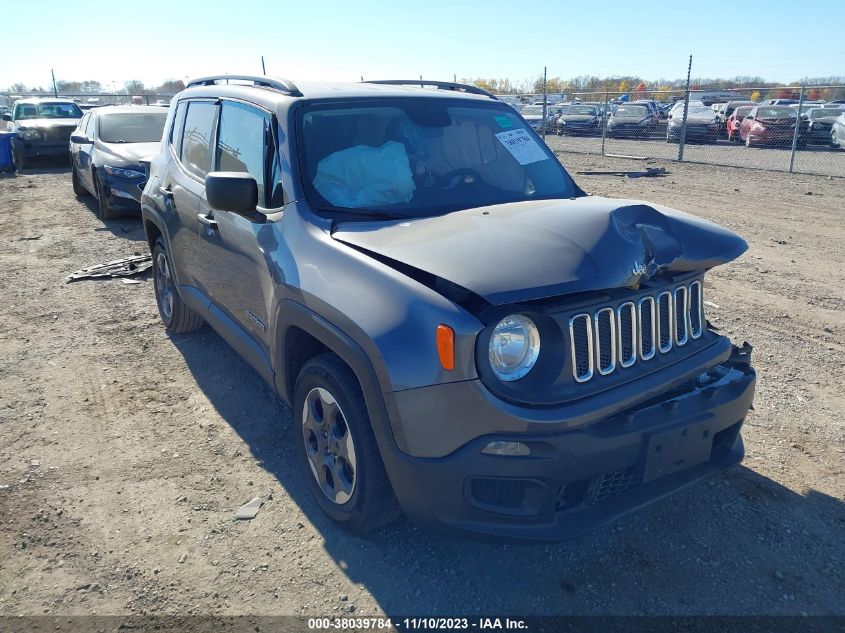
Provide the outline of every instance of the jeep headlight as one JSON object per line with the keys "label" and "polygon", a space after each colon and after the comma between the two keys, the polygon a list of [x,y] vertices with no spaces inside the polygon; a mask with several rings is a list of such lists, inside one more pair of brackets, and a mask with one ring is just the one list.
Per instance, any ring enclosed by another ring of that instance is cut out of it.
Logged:
{"label": "jeep headlight", "polygon": [[18,133],[20,137],[24,140],[36,140],[42,137],[41,131],[36,128],[21,128]]}
{"label": "jeep headlight", "polygon": [[508,382],[517,380],[525,376],[534,366],[539,355],[540,347],[540,338],[537,326],[529,317],[519,314],[515,314],[503,318],[494,328],[489,345],[489,359],[491,367],[494,373],[500,380]]}

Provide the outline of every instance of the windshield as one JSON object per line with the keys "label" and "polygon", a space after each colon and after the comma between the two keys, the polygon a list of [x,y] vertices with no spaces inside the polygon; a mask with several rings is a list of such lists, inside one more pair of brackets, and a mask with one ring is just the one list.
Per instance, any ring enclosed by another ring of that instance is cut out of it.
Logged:
{"label": "windshield", "polygon": [[525,106],[521,112],[523,116],[528,115],[537,115],[542,116],[543,112],[543,106]]}
{"label": "windshield", "polygon": [[582,194],[555,157],[511,108],[497,104],[466,104],[442,99],[384,99],[377,103],[319,104],[304,109],[298,118],[298,131],[303,154],[301,165],[306,194],[313,207],[331,211],[362,209],[387,212],[398,217],[423,217],[456,210],[533,199],[569,198]]}
{"label": "windshield", "polygon": [[617,116],[628,117],[644,117],[648,115],[648,109],[644,106],[618,106],[614,114]]}
{"label": "windshield", "polygon": [[593,116],[597,115],[597,109],[593,106],[574,105],[569,107],[566,111],[566,115],[588,115]]}
{"label": "windshield", "polygon": [[735,118],[739,119],[743,119],[750,113],[754,106],[742,106],[735,109]]}
{"label": "windshield", "polygon": [[77,119],[82,117],[82,110],[74,103],[68,102],[66,103],[19,103],[15,105],[14,120],[39,119]]}
{"label": "windshield", "polygon": [[809,118],[814,119],[825,117],[835,117],[842,112],[839,108],[825,107],[821,108],[815,108],[809,112]]}
{"label": "windshield", "polygon": [[770,107],[759,107],[757,114],[757,118],[793,118],[797,116],[797,112],[795,109],[788,107],[768,106]]}
{"label": "windshield", "polygon": [[118,113],[99,115],[99,139],[106,143],[138,143],[155,142],[161,140],[164,126],[168,111],[156,112]]}

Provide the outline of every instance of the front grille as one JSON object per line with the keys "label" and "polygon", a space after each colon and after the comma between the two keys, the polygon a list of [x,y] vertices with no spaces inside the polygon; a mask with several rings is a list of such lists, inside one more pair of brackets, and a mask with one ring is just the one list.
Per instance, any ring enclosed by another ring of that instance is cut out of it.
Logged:
{"label": "front grille", "polygon": [[686,345],[690,339],[698,339],[703,333],[703,303],[701,282],[697,280],[689,284],[662,291],[655,295],[642,297],[636,304],[627,300],[614,309],[610,306],[602,307],[591,314],[583,313],[572,316],[569,321],[570,346],[573,376],[578,383],[591,380],[595,374],[608,375],[620,368],[632,367],[638,360],[647,362],[658,353],[665,354],[674,348]]}
{"label": "front grille", "polygon": [[69,140],[74,128],[67,126],[56,126],[52,127],[43,128],[43,140],[51,142],[56,142],[69,141]]}

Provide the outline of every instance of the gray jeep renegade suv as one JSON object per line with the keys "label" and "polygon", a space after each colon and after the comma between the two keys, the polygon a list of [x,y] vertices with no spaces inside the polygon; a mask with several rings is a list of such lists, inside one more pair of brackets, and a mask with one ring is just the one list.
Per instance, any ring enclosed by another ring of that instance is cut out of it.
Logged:
{"label": "gray jeep renegade suv", "polygon": [[161,318],[170,333],[187,332],[209,322],[292,407],[297,453],[315,500],[331,518],[359,533],[385,523],[402,511],[415,520],[461,532],[508,538],[546,540],[575,536],[738,463],[744,454],[740,428],[752,402],[755,380],[748,344],[739,349],[711,328],[704,317],[704,272],[739,256],[748,247],[740,237],[707,221],[657,205],[587,196],[516,111],[478,88],[441,82],[383,82],[298,85],[271,77],[221,76],[194,80],[171,103],[160,152],[152,164],[142,199],[143,221],[153,255],[155,291]]}

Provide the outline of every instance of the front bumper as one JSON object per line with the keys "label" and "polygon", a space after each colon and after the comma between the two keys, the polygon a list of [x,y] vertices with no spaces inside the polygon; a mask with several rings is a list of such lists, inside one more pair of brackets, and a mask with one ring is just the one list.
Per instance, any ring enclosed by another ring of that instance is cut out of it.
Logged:
{"label": "front bumper", "polygon": [[[702,479],[718,474],[740,462],[745,452],[739,430],[753,400],[755,381],[749,347],[734,351],[731,357],[697,376],[694,380],[644,404],[589,425],[554,434],[533,433],[499,434],[478,437],[447,456],[434,458],[413,457],[397,451],[384,460],[398,500],[410,518],[436,528],[495,538],[547,541],[576,537]],[[492,440],[519,441],[531,448],[531,456],[511,457],[483,454],[482,449]],[[456,420],[454,424],[465,424],[469,421]]]}
{"label": "front bumper", "polygon": [[25,158],[54,157],[61,156],[65,157],[69,155],[67,140],[61,141],[48,141],[37,139],[31,140],[27,140],[17,137],[13,141],[17,154]]}
{"label": "front bumper", "polygon": [[108,175],[103,169],[101,172],[106,192],[109,197],[110,204],[127,208],[132,209],[140,210],[140,198],[147,180],[143,177],[135,178],[126,178]]}

